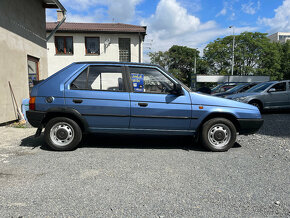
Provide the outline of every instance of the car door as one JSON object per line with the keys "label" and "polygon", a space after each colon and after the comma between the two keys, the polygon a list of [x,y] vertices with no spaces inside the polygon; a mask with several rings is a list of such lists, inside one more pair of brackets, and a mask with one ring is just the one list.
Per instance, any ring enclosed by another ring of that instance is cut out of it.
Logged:
{"label": "car door", "polygon": [[124,78],[124,66],[114,66],[90,65],[80,73],[69,80],[65,85],[65,101],[67,106],[76,109],[86,120],[91,131],[109,128],[129,128],[130,112],[130,105],[129,94],[125,84],[126,84],[126,80]]}
{"label": "car door", "polygon": [[288,103],[288,94],[286,88],[286,82],[279,82],[274,85],[269,89],[267,94],[265,97],[265,102],[269,107],[270,108],[280,108],[287,107]]}
{"label": "car door", "polygon": [[131,84],[132,92],[130,93],[131,105],[131,115],[130,128],[133,129],[156,130],[175,130],[180,131],[189,130],[191,114],[191,100],[188,92],[184,90],[184,94],[179,96],[178,95],[170,94],[169,90],[173,88],[174,84],[173,80],[158,68],[150,67],[143,67],[131,66],[127,68],[131,79]]}

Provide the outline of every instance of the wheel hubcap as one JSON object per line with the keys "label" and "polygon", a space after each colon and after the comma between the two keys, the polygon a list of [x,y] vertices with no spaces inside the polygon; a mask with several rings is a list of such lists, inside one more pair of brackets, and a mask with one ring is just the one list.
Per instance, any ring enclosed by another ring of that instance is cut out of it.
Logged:
{"label": "wheel hubcap", "polygon": [[231,138],[231,133],[230,128],[223,124],[216,124],[209,129],[208,134],[208,139],[211,144],[216,147],[222,147],[228,144]]}
{"label": "wheel hubcap", "polygon": [[71,125],[67,123],[63,122],[59,122],[61,123],[57,123],[51,128],[50,133],[50,137],[53,143],[58,146],[65,146],[72,142],[74,138],[74,131]]}
{"label": "wheel hubcap", "polygon": [[260,105],[257,103],[252,103],[252,105],[258,107],[256,108],[260,109]]}

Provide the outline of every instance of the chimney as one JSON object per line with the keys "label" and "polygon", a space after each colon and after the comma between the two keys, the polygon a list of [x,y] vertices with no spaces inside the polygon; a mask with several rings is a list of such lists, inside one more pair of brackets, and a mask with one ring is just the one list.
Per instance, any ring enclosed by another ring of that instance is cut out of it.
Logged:
{"label": "chimney", "polygon": [[64,15],[63,17],[63,11],[59,10],[57,10],[57,22],[59,22],[63,19]]}

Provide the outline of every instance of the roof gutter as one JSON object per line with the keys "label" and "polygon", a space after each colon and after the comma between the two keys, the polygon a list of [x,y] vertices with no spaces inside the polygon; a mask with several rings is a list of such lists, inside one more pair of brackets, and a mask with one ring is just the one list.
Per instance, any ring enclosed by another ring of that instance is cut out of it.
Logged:
{"label": "roof gutter", "polygon": [[55,33],[64,22],[66,18],[66,12],[67,12],[66,10],[61,3],[57,0],[52,0],[57,6],[61,11],[63,15],[63,18],[62,19],[52,31],[46,38],[46,41],[48,41]]}

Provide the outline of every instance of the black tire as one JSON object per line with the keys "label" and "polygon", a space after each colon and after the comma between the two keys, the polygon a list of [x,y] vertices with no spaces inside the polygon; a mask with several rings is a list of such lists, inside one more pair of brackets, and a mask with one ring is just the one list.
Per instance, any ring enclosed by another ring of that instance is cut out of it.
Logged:
{"label": "black tire", "polygon": [[76,148],[80,142],[82,138],[82,131],[78,124],[73,120],[65,117],[57,117],[50,120],[49,121],[46,126],[45,129],[44,133],[45,141],[50,148],[57,151],[67,151],[72,150]]}
{"label": "black tire", "polygon": [[204,146],[210,150],[213,151],[221,152],[226,151],[231,148],[234,144],[236,140],[236,136],[237,132],[235,127],[233,123],[227,119],[223,118],[214,118],[205,122],[202,127],[201,137],[201,141]]}
{"label": "black tire", "polygon": [[258,108],[260,112],[262,112],[262,108],[263,110],[262,105],[260,102],[256,101],[253,101],[248,104],[250,104],[257,107]]}

